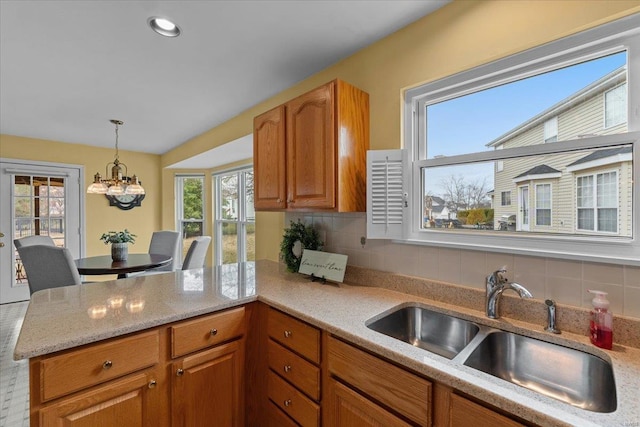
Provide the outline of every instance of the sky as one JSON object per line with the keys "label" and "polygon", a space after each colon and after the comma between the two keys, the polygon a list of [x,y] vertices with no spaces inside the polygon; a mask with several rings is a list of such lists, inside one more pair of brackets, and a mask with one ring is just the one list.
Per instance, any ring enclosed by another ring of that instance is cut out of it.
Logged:
{"label": "sky", "polygon": [[[626,63],[626,52],[619,53],[544,74],[447,101],[427,107],[427,120],[428,158],[444,154],[446,156],[490,150],[485,145],[526,121]],[[493,188],[493,161],[479,167],[468,165],[463,169],[450,167],[437,168],[430,172],[431,179],[427,183],[426,190],[439,195],[437,182],[445,176],[462,172],[471,179],[475,180],[489,173],[490,188]]]}

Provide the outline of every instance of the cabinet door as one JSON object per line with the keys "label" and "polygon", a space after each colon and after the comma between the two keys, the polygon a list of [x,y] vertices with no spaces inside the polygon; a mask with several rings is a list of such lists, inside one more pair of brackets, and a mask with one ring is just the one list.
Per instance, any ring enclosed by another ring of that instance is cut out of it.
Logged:
{"label": "cabinet door", "polygon": [[327,427],[350,427],[355,426],[370,427],[407,427],[411,425],[409,424],[342,384],[332,379],[330,379],[328,387],[328,406],[326,424]]}
{"label": "cabinet door", "polygon": [[336,144],[334,130],[335,117],[334,98],[335,83],[331,82],[296,98],[286,104],[286,130],[287,172],[287,200],[289,208],[334,208],[336,204]]}
{"label": "cabinet door", "polygon": [[[38,422],[32,424],[44,427],[65,426],[71,427],[122,426],[135,427],[164,425],[159,416],[160,412],[157,404],[161,390],[156,390],[156,383],[151,374],[139,373],[117,380],[93,390],[78,394],[74,397],[63,399],[40,410]],[[32,413],[32,417],[37,415]]]}
{"label": "cabinet door", "polygon": [[172,364],[173,368],[172,393],[172,426],[212,426],[221,427],[242,426],[244,422],[243,411],[243,384],[244,340],[239,340],[188,356]]}
{"label": "cabinet door", "polygon": [[475,427],[521,427],[523,425],[491,410],[455,394],[450,396],[449,427],[463,427],[471,425]]}
{"label": "cabinet door", "polygon": [[256,210],[263,209],[284,209],[286,205],[285,136],[285,107],[281,105],[254,118],[254,139],[253,144],[254,160],[254,206]]}

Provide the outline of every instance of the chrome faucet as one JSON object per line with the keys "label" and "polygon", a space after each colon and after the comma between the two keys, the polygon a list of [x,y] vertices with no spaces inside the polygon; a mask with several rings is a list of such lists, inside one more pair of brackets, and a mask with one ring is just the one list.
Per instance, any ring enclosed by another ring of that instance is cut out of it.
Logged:
{"label": "chrome faucet", "polygon": [[500,297],[505,290],[510,289],[516,291],[521,298],[532,298],[532,295],[526,288],[519,284],[514,282],[509,282],[505,275],[506,271],[505,266],[489,275],[486,280],[486,316],[492,319],[496,319],[499,317],[498,312],[498,305]]}
{"label": "chrome faucet", "polygon": [[562,333],[556,327],[556,310],[555,301],[546,298],[545,302],[548,312],[548,325],[545,329],[545,331],[550,332],[557,334]]}

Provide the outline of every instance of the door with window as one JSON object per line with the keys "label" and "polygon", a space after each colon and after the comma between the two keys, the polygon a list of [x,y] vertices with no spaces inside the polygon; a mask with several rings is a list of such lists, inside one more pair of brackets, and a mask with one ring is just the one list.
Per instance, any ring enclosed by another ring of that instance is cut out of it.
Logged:
{"label": "door with window", "polygon": [[215,175],[215,185],[216,201],[214,210],[215,236],[214,256],[216,265],[243,263],[249,261],[255,261],[255,212],[253,202],[253,170],[249,168],[227,172]]}
{"label": "door with window", "polygon": [[521,186],[518,188],[519,194],[519,205],[518,226],[517,231],[529,231],[530,227],[529,220],[530,222],[529,207],[529,186]]}
{"label": "door with window", "polygon": [[0,163],[0,192],[1,196],[0,243],[0,304],[29,300],[28,278],[13,242],[14,239],[34,235],[46,235],[51,237],[57,246],[69,248],[74,257],[80,257],[80,167],[39,164],[29,164],[21,162],[5,160]]}

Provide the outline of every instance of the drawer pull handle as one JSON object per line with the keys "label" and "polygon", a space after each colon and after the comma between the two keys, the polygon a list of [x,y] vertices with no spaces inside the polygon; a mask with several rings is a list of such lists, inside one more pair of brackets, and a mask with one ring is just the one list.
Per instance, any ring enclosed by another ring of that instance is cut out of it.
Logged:
{"label": "drawer pull handle", "polygon": [[108,360],[106,360],[102,365],[104,370],[107,370],[111,368],[113,364],[112,361]]}
{"label": "drawer pull handle", "polygon": [[210,335],[213,336],[217,335],[218,331],[218,330],[214,328],[215,329],[211,329],[210,331]]}
{"label": "drawer pull handle", "polygon": [[285,365],[284,368],[284,372],[288,373],[291,372],[292,367],[289,365]]}
{"label": "drawer pull handle", "polygon": [[176,375],[179,376],[183,376],[184,374],[184,370],[180,368],[178,370],[177,368]]}
{"label": "drawer pull handle", "polygon": [[157,384],[156,380],[151,380],[148,385],[148,388],[151,389],[155,388]]}
{"label": "drawer pull handle", "polygon": [[288,399],[284,401],[284,406],[288,407],[292,405],[292,400],[290,399]]}
{"label": "drawer pull handle", "polygon": [[291,338],[292,336],[292,331],[286,330],[284,332],[284,337],[287,338]]}

